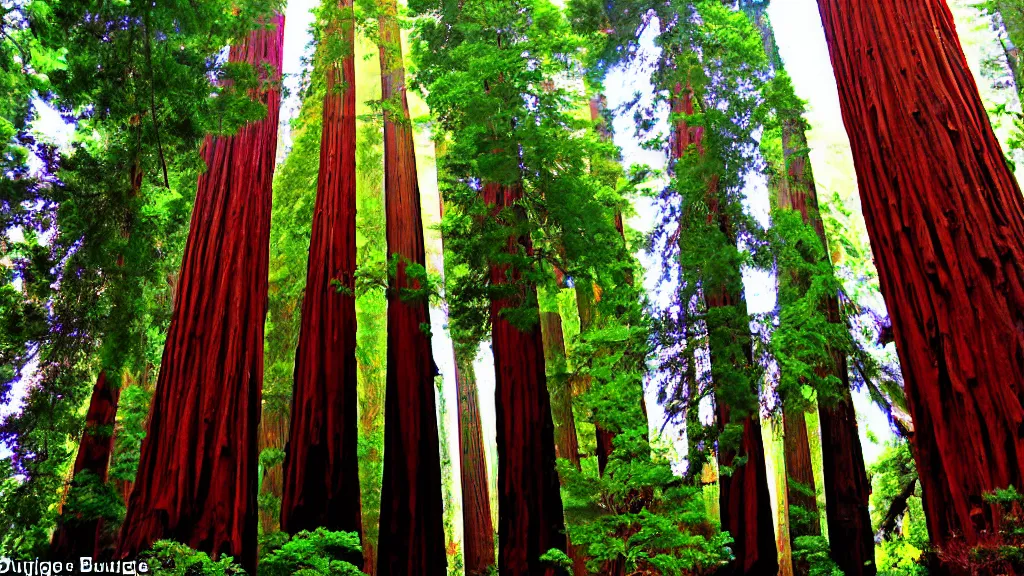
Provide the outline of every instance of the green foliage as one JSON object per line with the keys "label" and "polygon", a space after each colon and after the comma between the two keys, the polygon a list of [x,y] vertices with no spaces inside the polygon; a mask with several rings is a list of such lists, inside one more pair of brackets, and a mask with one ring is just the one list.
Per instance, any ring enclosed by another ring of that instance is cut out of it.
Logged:
{"label": "green foliage", "polygon": [[212,560],[206,553],[196,551],[184,544],[168,540],[162,540],[154,543],[152,549],[139,555],[138,560],[147,562],[151,574],[169,576],[191,576],[195,575],[218,576],[242,576],[247,573],[229,556],[223,556],[217,561]]}
{"label": "green foliage", "polygon": [[265,542],[258,571],[261,576],[286,576],[290,575],[317,576],[356,576],[363,573],[350,561],[358,559],[362,556],[357,533],[333,532],[319,528],[313,532],[303,531],[291,537],[279,537],[277,542]]}
{"label": "green foliage", "polygon": [[732,537],[716,528],[707,514],[700,488],[689,485],[673,473],[663,454],[652,454],[644,429],[621,432],[615,439],[615,446],[604,474],[600,476],[579,471],[565,460],[559,462],[559,471],[564,483],[563,499],[567,521],[567,531],[571,541],[586,553],[588,570],[599,572],[606,561],[624,561],[628,573],[679,575],[713,574],[731,558],[728,547]]}
{"label": "green foliage", "polygon": [[[415,83],[422,89],[438,123],[436,137],[445,151],[440,161],[441,187],[446,207],[443,228],[450,272],[446,289],[451,316],[471,341],[478,341],[488,332],[491,301],[510,302],[501,312],[512,324],[525,329],[537,322],[536,292],[530,287],[555,283],[543,262],[562,271],[576,283],[590,284],[601,265],[624,254],[613,224],[613,209],[623,203],[617,191],[588,169],[589,159],[609,150],[575,114],[583,95],[562,87],[554,78],[580,70],[577,55],[581,37],[573,34],[561,11],[543,0],[524,3],[477,1],[443,5],[436,18],[418,19],[412,54],[416,63]],[[480,194],[483,183],[498,184],[522,193],[513,205],[497,209],[486,206]],[[491,282],[491,266],[504,268],[503,283]],[[510,250],[508,238],[519,238],[519,247]],[[434,8],[411,3],[413,11]]]}
{"label": "green foliage", "polygon": [[[926,570],[921,562],[929,541],[919,486],[906,502],[906,509],[897,522],[897,532],[882,540],[876,548],[876,563],[880,574],[895,576],[925,574]],[[877,531],[881,529],[881,524],[896,499],[909,483],[917,480],[917,472],[908,442],[904,439],[895,439],[887,444],[881,456],[868,470],[873,485],[870,499],[873,525]]]}
{"label": "green foliage", "polygon": [[828,540],[820,536],[802,536],[795,539],[793,554],[794,562],[799,562],[809,567],[808,576],[843,576],[843,571],[831,560]]}

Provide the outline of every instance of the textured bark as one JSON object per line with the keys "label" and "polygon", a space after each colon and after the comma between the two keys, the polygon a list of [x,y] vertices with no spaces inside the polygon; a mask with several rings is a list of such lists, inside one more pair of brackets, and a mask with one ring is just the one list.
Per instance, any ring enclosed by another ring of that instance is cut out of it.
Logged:
{"label": "textured bark", "polygon": [[327,32],[344,52],[336,62],[326,62],[326,93],[324,97],[320,159],[307,274],[297,352],[288,445],[286,451],[281,517],[282,530],[292,534],[319,527],[362,534],[358,452],[358,396],[356,350],[356,317],[354,275],[356,268],[356,113],[354,54],[354,20],[352,0],[341,0],[341,21],[329,22]]}
{"label": "textured bark", "polygon": [[[833,364],[821,368],[840,380],[841,403],[819,402],[823,456],[823,477],[831,556],[847,576],[873,576],[876,572],[869,508],[870,484],[867,477],[856,419],[849,391],[850,387],[847,358],[842,352],[833,351]],[[816,188],[811,165],[806,155],[808,147],[801,110],[782,109],[778,111],[782,124],[782,141],[785,166],[776,188],[776,207],[781,210],[793,210],[800,213],[804,222],[812,227],[828,254],[828,242],[818,208]],[[744,7],[760,32],[766,53],[773,68],[781,73],[784,66],[764,3]],[[842,322],[837,295],[824,302],[830,323]],[[808,288],[808,280],[790,276],[793,288],[805,292]],[[814,480],[809,467],[801,476]],[[787,470],[790,453],[787,449]],[[820,527],[813,533],[820,534]]]}
{"label": "textured bark", "polygon": [[973,545],[981,532],[998,526],[997,509],[983,502],[983,494],[1002,487],[1024,485],[1024,388],[1024,199],[1004,160],[957,37],[951,13],[944,0],[818,0],[838,84],[844,120],[851,142],[865,217],[884,296],[890,312],[915,429],[915,453],[931,538],[941,547],[957,532]]}
{"label": "textured bark", "polygon": [[[260,425],[259,453],[267,449],[284,449],[288,431],[288,421],[287,414],[267,409],[267,405],[264,403]],[[267,494],[280,499],[283,494],[283,471],[281,466],[277,465],[264,470],[262,480],[260,484],[260,494]],[[269,510],[259,509],[259,525],[264,534],[280,530],[280,518],[276,510]]]}
{"label": "textured bark", "polygon": [[436,419],[434,378],[438,373],[432,357],[430,337],[422,327],[429,325],[427,298],[420,296],[409,298],[406,291],[420,289],[419,281],[407,276],[407,265],[425,266],[425,250],[412,128],[409,116],[396,2],[390,0],[381,8],[383,12],[379,20],[382,99],[391,104],[384,117],[385,189],[388,255],[398,262],[388,290],[388,362],[385,407],[384,465],[377,572],[381,576],[445,573],[447,564],[444,539],[439,436]]}
{"label": "textured bark", "polygon": [[[767,476],[763,443],[757,412],[742,419],[743,431],[740,445],[735,448],[727,448],[719,445],[719,465],[732,467],[736,457],[746,457],[747,461],[730,475],[719,475],[721,529],[730,533],[734,540],[732,550],[736,560],[723,569],[722,574],[733,575],[748,575],[775,574],[778,569],[778,561]],[[720,426],[731,421],[730,409],[722,403],[716,403],[716,416]],[[722,294],[722,298],[709,298],[709,305],[729,305],[730,299]],[[712,373],[714,374],[715,352],[712,348]]]}
{"label": "textured bark", "polygon": [[[456,385],[459,415],[460,477],[462,489],[464,564],[467,576],[485,576],[495,564],[495,542],[488,473],[480,410],[480,404],[474,362],[480,344],[475,341],[457,341],[457,320],[449,318],[453,340]],[[445,154],[445,148],[442,142],[435,151],[439,159]],[[440,211],[443,219],[445,209],[445,203],[442,192]],[[446,259],[446,275],[451,273]]]}
{"label": "textured bark", "polygon": [[464,543],[464,565],[468,576],[484,576],[495,563],[494,529],[491,515],[489,489],[478,394],[472,356],[456,347],[456,382],[459,401],[459,431]]}
{"label": "textured bark", "polygon": [[254,31],[243,44],[231,47],[230,61],[253,63],[260,71],[268,64],[274,76],[257,97],[269,107],[265,119],[243,127],[235,137],[208,137],[202,150],[208,169],[200,178],[173,311],[146,438],[142,446],[138,478],[130,500],[118,550],[120,556],[134,556],[160,538],[172,538],[213,555],[228,554],[240,560],[246,570],[255,574],[257,545],[257,454],[263,366],[264,319],[266,315],[271,186],[276,154],[280,96],[278,86],[282,56],[284,17],[276,14],[269,27]]}
{"label": "textured bark", "polygon": [[[719,476],[721,529],[729,532],[735,541],[731,548],[736,559],[722,570],[723,574],[736,575],[775,574],[778,569],[778,564],[764,450],[760,427],[756,387],[751,381],[751,392],[755,397],[749,412],[734,423],[742,423],[743,431],[739,446],[731,447],[719,444],[718,457],[720,466],[732,467],[736,458],[745,458],[746,462],[733,470],[733,474]],[[712,377],[717,391],[725,379],[721,376],[724,366],[734,360],[753,365],[752,350],[740,269],[728,272],[730,277],[714,279],[705,289],[705,302],[709,309],[735,309],[735,326],[709,327],[713,330],[723,329],[732,337],[745,337],[743,358],[731,359],[722,354],[712,337],[709,345]],[[682,159],[692,145],[700,155],[704,153],[703,144],[704,126],[690,126],[681,117],[674,126],[670,146],[671,157],[675,160]],[[671,107],[673,115],[694,115],[693,90],[676,84],[671,99]],[[714,179],[708,183],[710,212],[708,218],[714,218],[726,237],[735,242],[735,236],[727,217],[717,210],[716,183]],[[720,430],[733,421],[730,407],[723,402],[716,401],[716,417]]]}
{"label": "textured bark", "polygon": [[[101,371],[95,383],[86,417],[85,428],[73,468],[73,481],[84,471],[96,476],[100,483],[106,483],[113,444],[113,433],[120,391],[120,386],[112,386],[109,382],[105,371]],[[89,557],[96,558],[99,551],[99,538],[103,522],[99,519],[91,519],[67,518],[62,516],[53,535],[51,545],[51,556],[56,559],[76,559],[80,557]]]}
{"label": "textured bark", "polygon": [[[525,331],[513,326],[501,313],[502,309],[515,307],[518,303],[510,298],[492,300],[491,309],[492,337],[496,382],[496,412],[499,465],[499,572],[504,576],[553,574],[552,570],[541,565],[539,557],[552,548],[566,551],[562,505],[555,463],[554,434],[549,397],[545,383],[544,351],[540,330],[535,326]],[[497,211],[512,207],[523,192],[518,187],[486,183],[483,190],[483,200]],[[518,280],[519,272],[495,265],[491,267],[490,279],[492,284],[499,285]],[[532,251],[529,239],[511,237],[506,248],[512,253],[521,250]],[[535,302],[535,294],[522,294],[522,298]],[[535,292],[536,287],[528,284],[522,291]]]}
{"label": "textured bark", "polygon": [[[805,414],[802,409],[791,409],[783,406],[784,434],[784,450],[788,484],[787,490],[789,507],[799,506],[812,515],[807,522],[790,521],[790,535],[791,543],[795,544],[796,537],[821,535],[821,531],[816,498],[813,494],[815,486]],[[799,569],[797,573],[806,573],[806,569]],[[800,485],[795,487],[794,482]],[[805,492],[811,491],[812,495]]]}

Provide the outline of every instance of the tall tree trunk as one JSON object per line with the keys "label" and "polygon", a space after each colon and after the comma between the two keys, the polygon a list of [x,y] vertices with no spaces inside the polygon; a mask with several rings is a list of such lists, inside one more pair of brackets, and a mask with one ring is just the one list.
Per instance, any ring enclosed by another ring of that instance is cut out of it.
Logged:
{"label": "tall tree trunk", "polygon": [[434,378],[438,373],[432,357],[430,337],[422,328],[429,324],[427,297],[420,295],[410,296],[409,292],[423,288],[419,279],[408,276],[409,266],[425,267],[425,251],[413,135],[408,109],[400,33],[395,0],[384,0],[379,19],[379,42],[383,101],[389,104],[384,115],[385,202],[388,255],[397,262],[388,290],[388,361],[385,412],[384,465],[377,572],[381,576],[430,573],[442,574],[446,571],[439,438],[436,415]]}
{"label": "tall tree trunk", "polygon": [[[579,470],[581,466],[578,438],[573,410],[571,382],[567,373],[567,357],[561,318],[557,311],[540,311],[540,322],[549,394],[552,402],[552,416],[554,421],[556,457],[568,460]],[[572,545],[567,536],[567,553],[573,562],[573,573],[579,576],[586,575],[586,559],[582,550]]]}
{"label": "tall tree trunk", "polygon": [[[876,572],[869,508],[870,484],[867,477],[856,419],[851,399],[847,356],[839,351],[832,351],[833,363],[822,368],[839,381],[840,402],[819,401],[823,454],[823,477],[831,557],[848,576],[873,576]],[[804,222],[812,227],[824,247],[825,259],[829,253],[828,243],[820,213],[813,172],[806,153],[808,146],[801,109],[778,109],[782,124],[783,174],[777,186],[776,205],[779,210],[793,210],[800,213]],[[773,68],[778,73],[782,73],[784,66],[767,12],[767,5],[745,5],[746,11],[760,32],[766,53]],[[825,303],[829,320],[832,324],[842,322],[837,296],[830,296]],[[793,277],[794,287],[803,294],[808,289],[807,280]],[[809,467],[799,476],[813,480]],[[787,470],[790,453],[787,449]],[[813,533],[820,534],[820,527]]]}
{"label": "tall tree trunk", "polygon": [[326,77],[319,169],[307,275],[296,359],[289,438],[286,453],[281,518],[282,529],[290,534],[319,527],[362,534],[362,523],[359,486],[355,287],[356,249],[356,114],[353,0],[342,0],[325,31],[332,49],[342,51],[334,61],[323,61]]}
{"label": "tall tree trunk", "polygon": [[274,15],[269,26],[252,32],[245,42],[230,49],[230,61],[252,63],[261,74],[266,65],[271,70],[267,85],[255,96],[268,107],[267,116],[230,137],[208,137],[202,152],[209,169],[200,177],[182,268],[147,434],[142,447],[138,476],[129,504],[118,550],[120,556],[134,556],[160,538],[172,538],[214,555],[227,554],[239,559],[246,570],[255,574],[257,544],[257,455],[263,364],[263,337],[267,298],[271,188],[277,143],[284,16]]}
{"label": "tall tree trunk", "polygon": [[[778,569],[778,564],[763,442],[761,435],[757,389],[754,382],[738,383],[750,386],[751,402],[741,408],[725,404],[718,393],[725,386],[737,384],[734,372],[753,365],[752,346],[741,274],[739,268],[729,271],[725,277],[708,279],[704,289],[707,308],[723,320],[722,324],[708,327],[712,378],[716,391],[716,415],[720,432],[729,424],[742,424],[742,433],[738,445],[728,446],[719,442],[718,459],[720,467],[733,467],[736,458],[745,459],[745,463],[734,469],[731,474],[720,474],[720,512],[722,529],[729,532],[735,541],[732,548],[735,559],[722,573],[735,575],[774,574]],[[673,160],[683,159],[692,145],[702,155],[704,127],[690,127],[684,119],[679,119],[673,129],[671,155]],[[717,225],[731,242],[735,243],[735,234],[728,219],[717,207],[717,178],[708,182],[709,218],[717,219]],[[671,105],[673,115],[690,116],[694,114],[694,95],[691,88],[677,84],[673,89]],[[728,351],[735,348],[730,339],[743,338],[739,345],[743,352],[741,357],[731,357]],[[738,408],[742,410],[741,416],[734,419],[731,413]]]}
{"label": "tall tree trunk", "polygon": [[544,357],[548,380],[549,393],[552,399],[556,454],[558,458],[567,459],[579,470],[580,460],[579,447],[573,411],[570,384],[567,377],[567,359],[561,319],[557,311],[540,311],[540,324],[544,349]]}
{"label": "tall tree trunk", "polygon": [[495,563],[494,530],[491,514],[488,480],[478,394],[472,352],[457,343],[455,347],[456,381],[459,403],[459,431],[464,543],[464,562],[467,576],[484,576]]}
{"label": "tall tree trunk", "polygon": [[[554,432],[549,397],[545,383],[544,352],[540,329],[536,326],[525,331],[513,326],[501,311],[515,306],[518,298],[493,299],[491,306],[492,340],[496,381],[497,442],[499,458],[499,570],[502,575],[514,576],[552,574],[552,570],[541,565],[540,556],[553,548],[567,550],[558,475],[555,468]],[[523,192],[517,187],[485,183],[482,199],[497,212],[513,206]],[[511,272],[513,282],[518,282],[520,273],[500,264],[491,267],[491,284],[508,284],[507,274]],[[533,251],[528,237],[510,237],[507,248],[510,252]],[[525,301],[536,301],[534,285],[521,287]]]}
{"label": "tall tree trunk", "polygon": [[[288,430],[288,418],[286,413],[268,409],[268,405],[264,402],[261,418],[260,429],[259,452],[269,449],[285,449]],[[284,478],[282,466],[278,464],[264,470],[262,480],[260,484],[260,493],[265,494],[278,498],[282,498],[284,486]],[[259,524],[263,533],[270,533],[280,529],[280,510],[273,510],[259,509]]]}
{"label": "tall tree trunk", "polygon": [[[73,468],[73,481],[83,479],[82,473],[94,476],[98,486],[106,483],[113,444],[113,431],[121,387],[109,384],[106,371],[101,371],[95,384],[86,416],[85,428]],[[62,560],[83,557],[96,558],[99,551],[99,535],[103,522],[98,518],[77,518],[64,515],[60,519],[51,541],[51,553],[53,558]]]}
{"label": "tall tree trunk", "polygon": [[[796,403],[783,401],[784,452],[787,484],[787,499],[789,510],[789,533],[791,549],[796,550],[796,539],[805,536],[821,536],[821,528],[819,519],[813,470],[805,413],[802,406]],[[808,574],[810,567],[794,561],[794,574]],[[793,506],[799,507],[800,513],[793,516]]]}
{"label": "tall tree trunk", "polygon": [[[459,415],[458,424],[460,455],[460,475],[462,494],[464,564],[467,576],[483,576],[489,573],[495,562],[494,526],[491,510],[490,490],[477,383],[474,365],[479,343],[473,339],[459,338],[458,320],[449,317],[450,331],[452,333]],[[439,143],[436,152],[438,159],[442,158],[445,152],[443,143]],[[445,203],[442,192],[440,206],[442,219],[445,211]],[[452,273],[445,258],[446,276]],[[444,165],[439,161],[439,168]]]}
{"label": "tall tree trunk", "polygon": [[985,492],[1024,483],[1024,444],[1019,437],[1024,424],[1024,198],[1004,160],[957,37],[951,13],[943,0],[818,0],[859,179],[860,191],[883,294],[889,307],[915,429],[915,451],[930,535],[940,548],[959,532],[969,545],[977,542],[981,532],[998,527],[997,508],[982,501]]}

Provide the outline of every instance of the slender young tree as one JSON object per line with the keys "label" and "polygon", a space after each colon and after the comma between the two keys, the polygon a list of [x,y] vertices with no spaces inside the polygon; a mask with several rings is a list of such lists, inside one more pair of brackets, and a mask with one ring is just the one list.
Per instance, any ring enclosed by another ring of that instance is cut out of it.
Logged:
{"label": "slender young tree", "polygon": [[324,7],[325,27],[318,54],[325,79],[319,171],[302,316],[296,360],[289,439],[286,451],[281,517],[282,530],[292,533],[319,528],[362,533],[359,483],[355,289],[356,251],[356,173],[355,23],[352,0],[341,0],[337,6]]}
{"label": "slender young tree", "polygon": [[952,15],[944,0],[818,0],[839,91],[843,117],[851,141],[865,217],[884,296],[890,312],[915,431],[914,443],[930,537],[940,548],[958,537],[971,544],[999,525],[998,509],[983,499],[987,491],[1024,484],[1024,444],[1019,437],[1024,423],[1024,328],[1024,198],[1003,157],[957,37]]}
{"label": "slender young tree", "polygon": [[391,272],[388,293],[388,360],[385,413],[384,466],[377,573],[381,576],[445,572],[447,564],[445,553],[439,439],[435,408],[434,378],[438,373],[432,357],[426,290],[424,241],[413,134],[406,93],[406,81],[396,0],[383,0],[378,7],[378,35],[384,115],[385,195],[386,230]]}
{"label": "slender young tree", "polygon": [[[835,384],[818,392],[823,454],[823,476],[831,555],[844,573],[851,576],[875,574],[873,535],[869,511],[870,489],[851,396],[846,346],[835,344],[848,338],[834,338],[833,348],[823,347],[810,353],[817,370],[812,379],[820,383],[829,378]],[[744,1],[743,7],[760,34],[764,49],[775,74],[775,111],[781,131],[782,157],[775,183],[775,206],[784,220],[786,211],[798,215],[803,226],[793,231],[794,236],[809,227],[821,245],[803,249],[805,254],[794,255],[795,264],[785,267],[779,303],[784,307],[806,299],[817,276],[836,282],[828,255],[828,242],[818,206],[817,193],[811,164],[806,154],[808,147],[801,105],[787,76],[767,10],[768,1]],[[813,490],[814,485],[802,398],[795,401],[783,401],[787,476]],[[806,330],[845,330],[835,288],[812,299],[812,313],[798,307],[799,322],[807,322]],[[798,536],[821,535],[816,499],[796,486],[788,489],[790,505],[795,503],[812,513],[804,527],[790,519],[790,538],[793,543]],[[825,322],[824,326],[806,321],[809,314]]]}
{"label": "slender young tree", "polygon": [[229,137],[208,137],[203,150],[208,169],[200,178],[180,278],[147,435],[143,443],[138,480],[133,488],[117,554],[131,557],[161,538],[173,538],[215,555],[226,553],[240,559],[245,568],[255,574],[257,523],[257,453],[263,361],[263,330],[266,307],[271,181],[276,153],[284,18],[278,14],[230,51],[230,61],[252,63],[264,81],[254,94],[267,108],[266,117]]}

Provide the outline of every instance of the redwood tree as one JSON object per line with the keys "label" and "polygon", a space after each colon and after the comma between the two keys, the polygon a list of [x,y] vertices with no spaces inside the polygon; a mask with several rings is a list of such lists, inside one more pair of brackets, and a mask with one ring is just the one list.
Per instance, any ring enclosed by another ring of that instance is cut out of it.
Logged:
{"label": "redwood tree", "polygon": [[161,538],[172,538],[215,555],[226,553],[240,559],[246,569],[255,573],[257,524],[257,454],[263,362],[263,333],[266,308],[271,186],[276,150],[280,99],[279,78],[282,58],[284,17],[279,14],[230,51],[230,61],[252,63],[265,82],[254,94],[267,108],[266,118],[244,126],[237,135],[208,137],[202,153],[209,169],[200,177],[181,273],[147,434],[142,447],[138,476],[130,500],[118,550],[120,556],[133,556]]}
{"label": "redwood tree", "polygon": [[438,373],[432,357],[430,336],[425,329],[430,323],[425,281],[425,249],[412,127],[409,115],[396,0],[384,0],[379,7],[378,30],[384,116],[385,191],[386,232],[391,271],[388,292],[388,358],[385,414],[384,465],[377,572],[381,576],[404,574],[445,573],[447,564],[444,540],[439,440],[435,408],[434,378]]}
{"label": "redwood tree", "polygon": [[[716,419],[720,434],[718,449],[718,466],[733,469],[728,473],[719,474],[721,530],[728,531],[734,540],[732,548],[735,559],[724,571],[729,574],[747,575],[776,573],[778,561],[760,422],[757,387],[750,374],[754,365],[748,317],[739,264],[729,257],[727,262],[704,273],[701,282],[707,309],[708,342],[715,395]],[[676,82],[670,95],[673,131],[670,149],[672,158],[676,163],[695,153],[701,164],[707,159],[706,126],[689,124],[696,111],[694,101],[697,95],[691,86]],[[721,251],[734,252],[737,237],[729,206],[724,206],[720,175],[713,172],[703,174],[707,207],[706,232],[716,231]],[[696,212],[683,219],[701,218]],[[725,433],[738,426],[738,433]]]}
{"label": "redwood tree", "polygon": [[460,472],[462,495],[464,562],[468,576],[482,576],[495,564],[494,531],[490,503],[487,466],[485,455],[477,386],[472,353],[459,350],[461,343],[456,343],[455,361],[459,414]]}
{"label": "redwood tree", "polygon": [[293,534],[318,527],[361,534],[362,525],[359,484],[355,290],[356,250],[356,112],[353,0],[342,0],[337,7],[327,7],[325,35],[319,50],[325,81],[319,171],[305,291],[296,360],[289,439],[286,451],[281,517],[282,530]]}
{"label": "redwood tree", "polygon": [[[101,371],[95,384],[86,416],[85,428],[73,468],[73,481],[77,482],[87,477],[89,482],[94,482],[93,489],[100,488],[106,484],[113,443],[113,431],[117,409],[120,387],[109,382],[105,371]],[[56,559],[66,559],[84,557],[96,557],[99,550],[100,531],[102,527],[102,520],[98,518],[74,518],[62,517],[52,538],[51,554]]]}
{"label": "redwood tree", "polygon": [[[495,565],[495,545],[493,520],[491,510],[490,491],[476,375],[473,363],[479,347],[479,335],[463,329],[460,319],[454,316],[449,308],[449,326],[453,344],[456,387],[458,399],[458,424],[462,497],[464,564],[467,576],[483,576]],[[456,274],[451,255],[446,253],[445,262],[446,283]],[[443,141],[437,145],[437,158],[443,158],[445,147]],[[442,194],[440,210],[443,217],[445,211],[445,202]],[[439,161],[439,169],[443,169],[444,163]]]}
{"label": "redwood tree", "polygon": [[838,86],[844,120],[851,141],[865,217],[884,296],[889,309],[915,427],[915,452],[930,535],[940,548],[959,534],[970,545],[999,524],[997,509],[983,501],[984,493],[1011,485],[1024,486],[1024,405],[1024,322],[1024,199],[999,147],[957,37],[952,16],[945,0],[818,0]]}
{"label": "redwood tree", "polygon": [[[869,512],[870,484],[868,480],[852,401],[847,358],[846,325],[842,318],[836,287],[816,298],[809,314],[806,308],[798,309],[799,322],[807,322],[809,330],[815,330],[806,317],[817,316],[824,321],[826,330],[838,330],[843,335],[810,353],[819,357],[810,363],[817,370],[812,379],[819,383],[830,378],[834,385],[817,392],[823,452],[823,476],[831,556],[846,575],[875,575],[873,532]],[[829,258],[828,242],[820,212],[812,168],[806,153],[808,147],[801,104],[786,73],[767,11],[767,2],[746,1],[743,7],[759,32],[765,52],[775,73],[775,110],[781,131],[782,156],[775,184],[775,208],[780,212],[776,220],[784,220],[786,211],[798,215],[804,228],[808,227],[821,244],[804,248],[782,272],[785,276],[780,291],[780,305],[784,307],[807,297],[817,274],[832,283],[836,282]],[[787,476],[813,488],[813,477],[801,398],[784,405],[785,447]],[[791,542],[801,535],[820,535],[816,499],[797,489],[789,488],[790,502],[813,512],[810,525],[802,527],[790,521]]]}
{"label": "redwood tree", "polygon": [[[540,562],[540,557],[552,548],[566,550],[558,476],[555,472],[555,442],[549,395],[547,391],[542,337],[536,317],[531,326],[515,326],[504,312],[515,310],[520,302],[536,302],[536,285],[522,282],[521,271],[506,264],[493,264],[490,273],[490,283],[496,287],[510,285],[513,293],[492,299],[490,314],[496,383],[496,412],[499,461],[499,572],[508,575],[552,574],[551,569]],[[519,214],[515,207],[523,193],[518,186],[485,183],[482,194],[484,201],[497,214]],[[507,251],[511,254],[532,253],[529,236],[508,238]]]}

